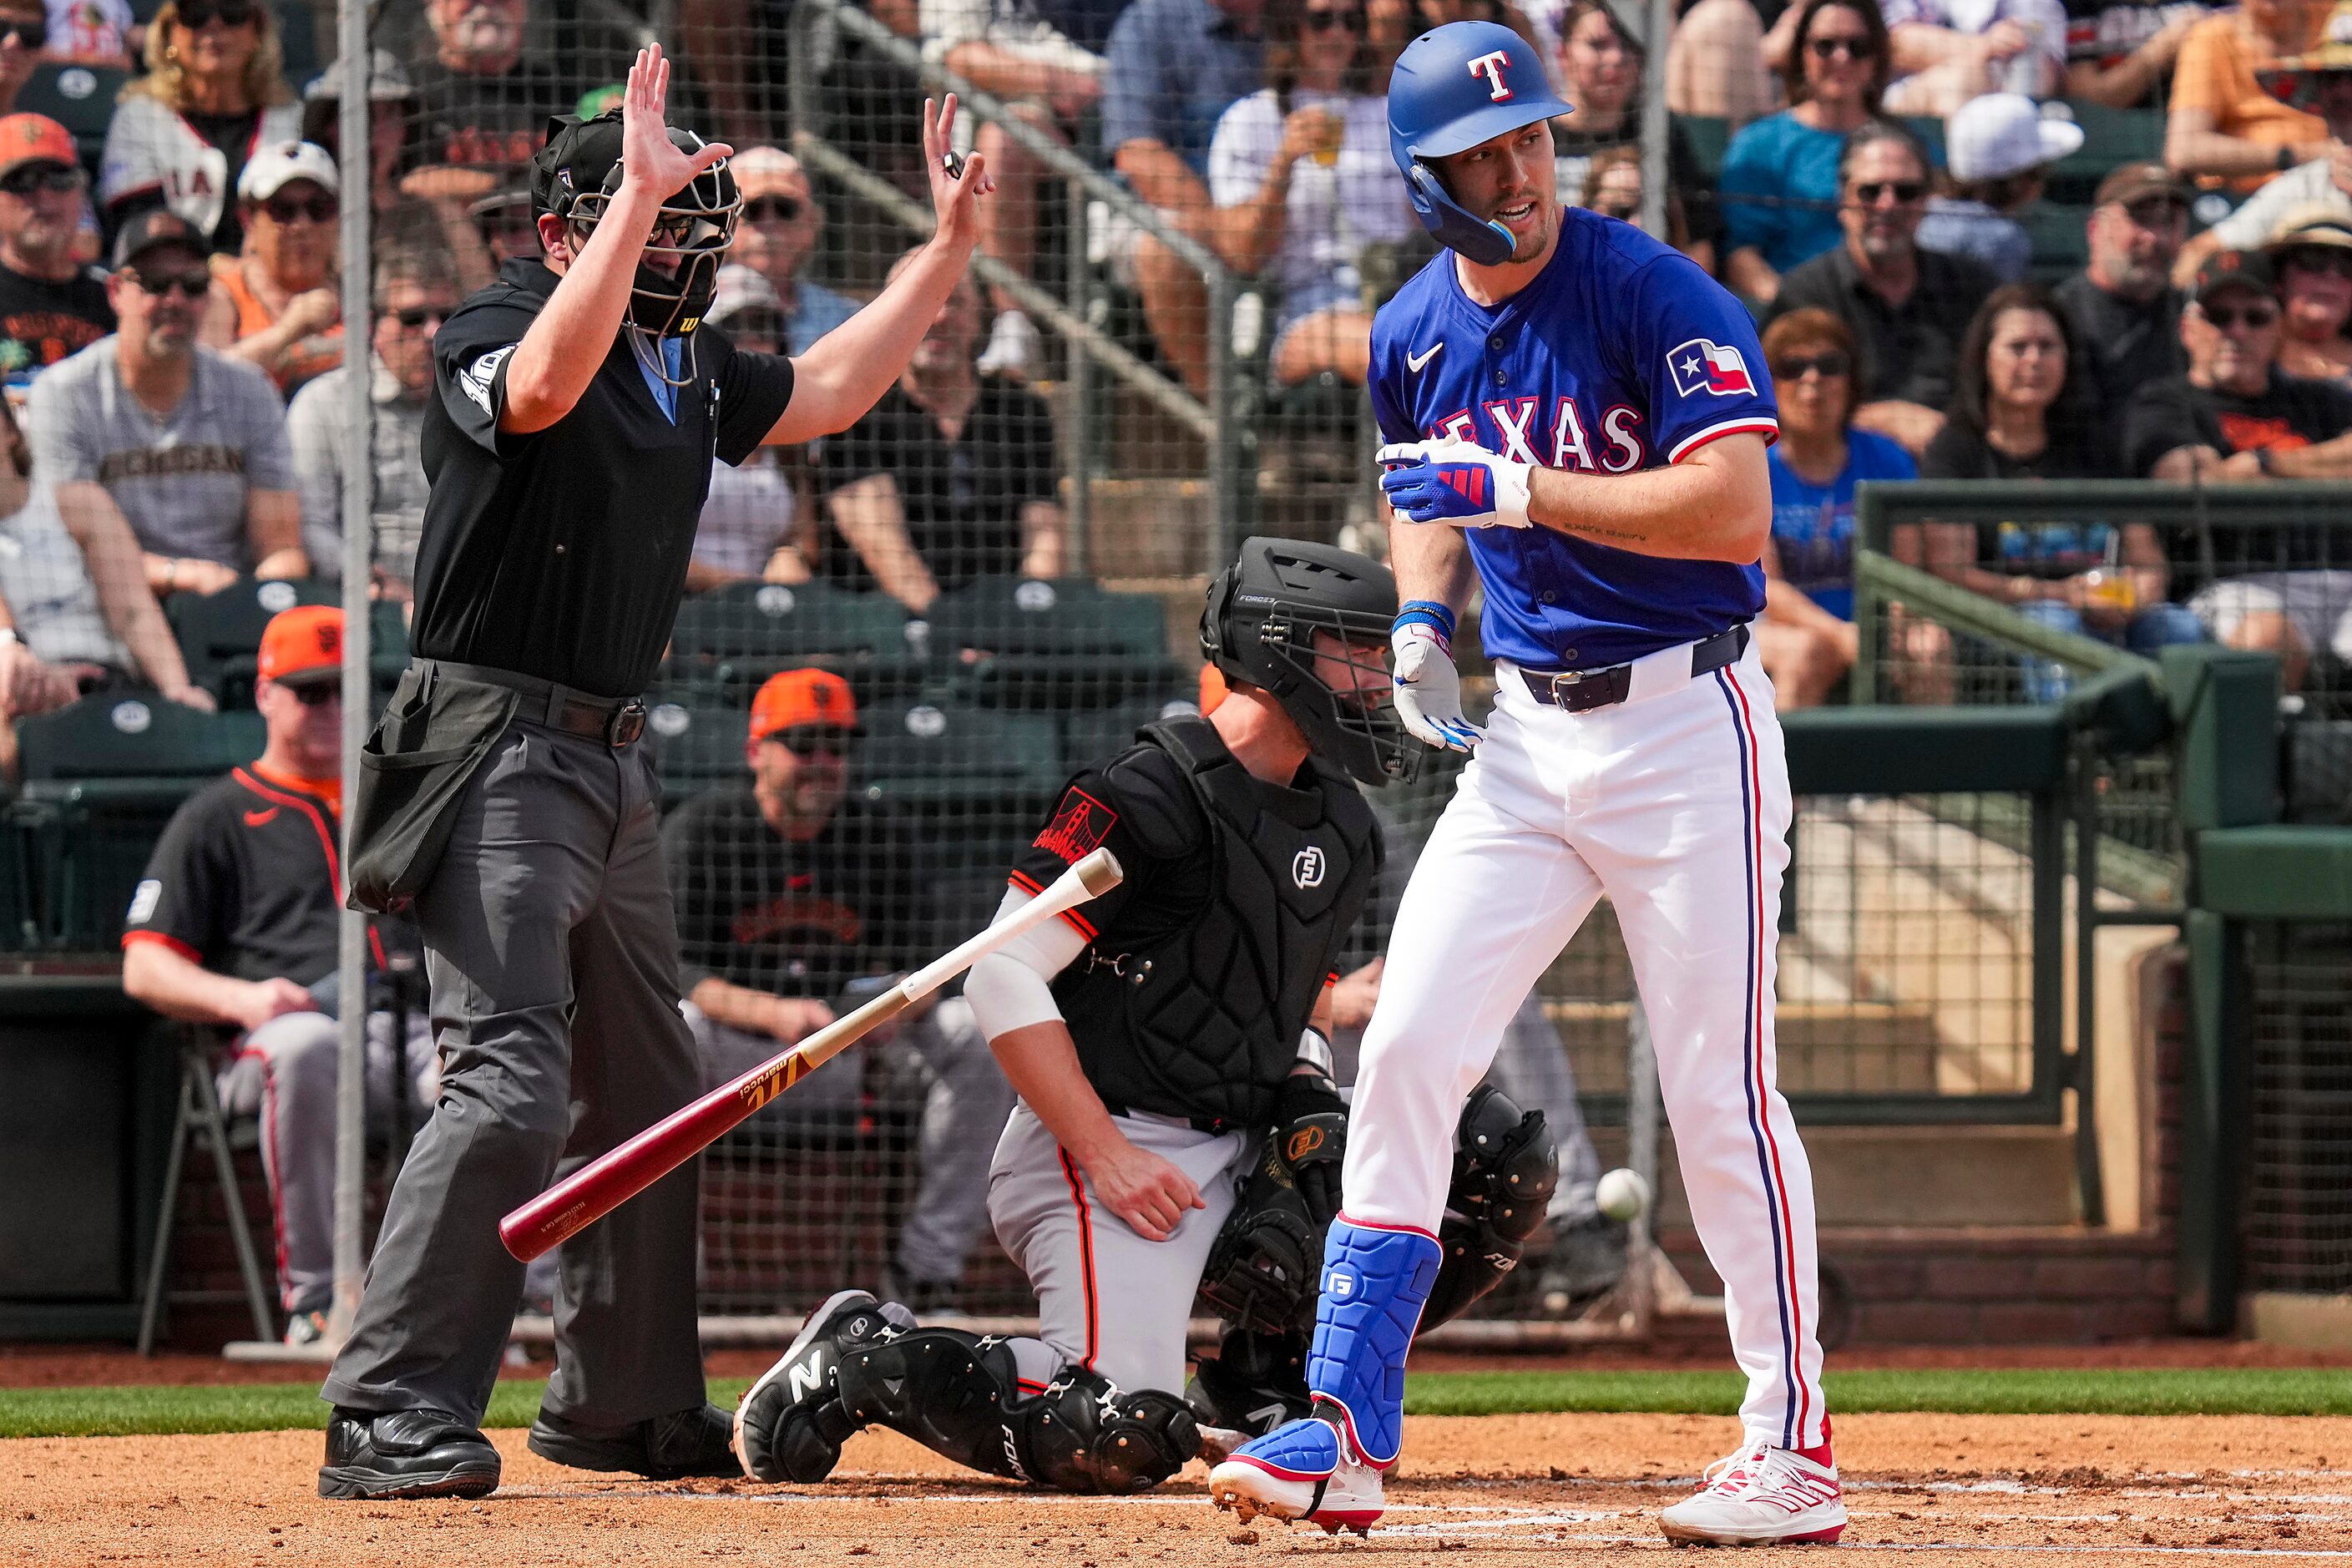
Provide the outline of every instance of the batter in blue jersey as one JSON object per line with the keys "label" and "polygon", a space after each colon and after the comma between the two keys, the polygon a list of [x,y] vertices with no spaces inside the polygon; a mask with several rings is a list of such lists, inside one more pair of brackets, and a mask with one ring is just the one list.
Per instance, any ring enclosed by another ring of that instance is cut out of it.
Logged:
{"label": "batter in blue jersey", "polygon": [[[1522,289],[1496,301],[1472,296],[1451,252],[1443,252],[1377,314],[1372,335],[1370,392],[1382,438],[1390,443],[1470,444],[1507,462],[1581,475],[1619,475],[1688,462],[1718,440],[1738,434],[1760,474],[1764,442],[1778,430],[1775,405],[1753,323],[1745,309],[1685,256],[1625,223],[1565,207],[1553,252]],[[1764,579],[1754,560],[1671,559],[1635,551],[1592,515],[1572,531],[1533,526],[1483,527],[1465,535],[1485,594],[1484,636],[1488,655],[1532,668],[1587,668],[1616,664],[1726,629],[1761,613]],[[1446,484],[1475,468],[1441,468]]]}
{"label": "batter in blue jersey", "polygon": [[[1343,1168],[1342,1212],[1328,1232],[1308,1380],[1315,1413],[1244,1446],[1211,1471],[1212,1498],[1235,1511],[1365,1530],[1382,1513],[1381,1471],[1399,1458],[1403,1354],[1436,1271],[1456,1114],[1528,993],[1602,896],[1612,902],[1647,1015],[1692,1220],[1725,1288],[1727,1327],[1747,1382],[1738,1446],[1660,1521],[1670,1540],[1734,1543],[1836,1541],[1846,1521],[1821,1389],[1813,1201],[1806,1155],[1773,1076],[1774,949],[1791,808],[1780,731],[1748,626],[1765,603],[1759,560],[1772,521],[1767,448],[1778,424],[1759,344],[1745,310],[1685,258],[1628,225],[1559,205],[1548,121],[1563,112],[1531,48],[1497,25],[1456,22],[1422,36],[1399,57],[1388,91],[1392,152],[1416,211],[1446,248],[1378,313],[1372,331],[1370,395],[1385,443],[1378,455],[1402,609],[1391,637],[1398,715],[1425,744],[1473,753],[1403,895],[1363,1051]],[[1497,697],[1485,731],[1465,719],[1451,641],[1476,588]]]}

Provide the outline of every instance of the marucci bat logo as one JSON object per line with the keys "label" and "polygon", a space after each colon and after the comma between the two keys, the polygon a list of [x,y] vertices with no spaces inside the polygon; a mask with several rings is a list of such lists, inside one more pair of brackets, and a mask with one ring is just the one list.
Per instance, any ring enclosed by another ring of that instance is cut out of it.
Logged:
{"label": "marucci bat logo", "polygon": [[760,1077],[737,1088],[738,1098],[746,1105],[747,1114],[758,1111],[781,1093],[795,1085],[806,1073],[805,1058],[795,1053],[782,1059]]}

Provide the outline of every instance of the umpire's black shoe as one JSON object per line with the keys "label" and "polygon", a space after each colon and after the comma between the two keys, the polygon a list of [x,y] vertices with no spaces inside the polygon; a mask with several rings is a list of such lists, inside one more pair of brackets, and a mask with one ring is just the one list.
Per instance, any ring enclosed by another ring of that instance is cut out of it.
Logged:
{"label": "umpire's black shoe", "polygon": [[344,1500],[486,1496],[498,1487],[501,1471],[501,1457],[479,1430],[451,1413],[427,1408],[383,1413],[336,1407],[327,1430],[326,1462],[319,1471],[318,1492],[322,1498]]}
{"label": "umpire's black shoe", "polygon": [[593,1426],[542,1409],[530,1428],[527,1441],[530,1450],[552,1462],[586,1470],[634,1474],[655,1479],[737,1476],[740,1472],[729,1445],[730,1421],[725,1412],[709,1403],[616,1428]]}
{"label": "umpire's black shoe", "polygon": [[839,1459],[842,1443],[858,1428],[838,1397],[838,1368],[843,1354],[887,1342],[917,1326],[914,1315],[899,1303],[883,1303],[866,1290],[836,1292],[811,1313],[785,1353],[747,1390],[733,1420],[733,1448],[744,1474],[753,1479],[812,1484],[825,1479]]}

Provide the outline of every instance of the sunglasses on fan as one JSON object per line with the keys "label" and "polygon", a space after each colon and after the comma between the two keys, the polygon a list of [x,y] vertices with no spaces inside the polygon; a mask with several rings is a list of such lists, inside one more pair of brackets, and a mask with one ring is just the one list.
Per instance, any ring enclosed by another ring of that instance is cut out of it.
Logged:
{"label": "sunglasses on fan", "polygon": [[84,177],[79,169],[50,163],[33,163],[19,167],[0,177],[0,191],[20,199],[27,199],[38,193],[78,193],[84,188]]}
{"label": "sunglasses on fan", "polygon": [[206,297],[212,285],[209,271],[197,271],[148,275],[128,267],[118,269],[117,275],[133,283],[148,295],[160,300],[176,289],[187,300],[194,300]]}
{"label": "sunglasses on fan", "polygon": [[193,32],[215,22],[232,27],[247,25],[257,18],[257,7],[248,0],[183,0],[176,9],[176,20]]}

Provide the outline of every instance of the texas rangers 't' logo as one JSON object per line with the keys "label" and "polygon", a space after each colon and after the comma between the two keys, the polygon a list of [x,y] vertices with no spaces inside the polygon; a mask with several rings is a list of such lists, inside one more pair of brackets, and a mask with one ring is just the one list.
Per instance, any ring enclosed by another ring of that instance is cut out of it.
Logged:
{"label": "texas rangers 't' logo", "polygon": [[1467,68],[1474,77],[1484,78],[1489,85],[1491,100],[1497,102],[1507,101],[1514,96],[1502,73],[1502,68],[1510,62],[1507,51],[1496,50],[1475,58],[1467,62]]}
{"label": "texas rangers 't' logo", "polygon": [[1706,339],[1696,339],[1678,346],[1668,354],[1668,363],[1678,395],[1687,397],[1703,391],[1714,395],[1752,395],[1757,390],[1739,350],[1734,346],[1719,345]]}

